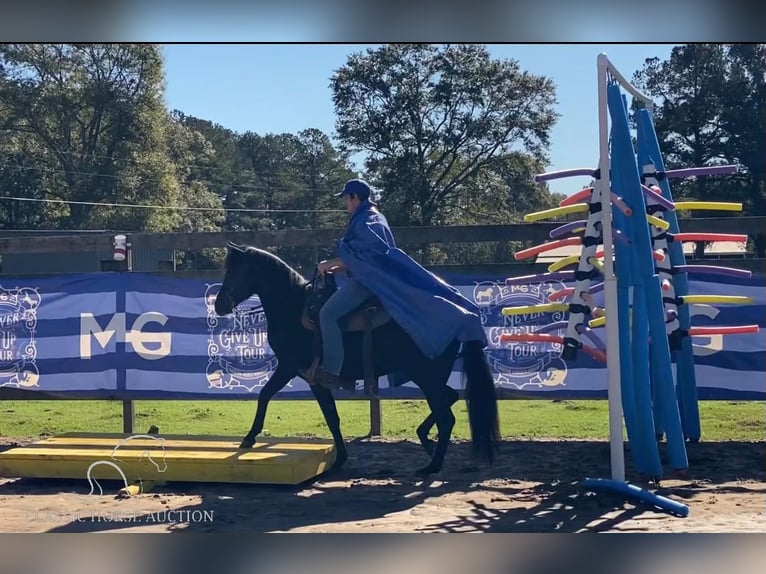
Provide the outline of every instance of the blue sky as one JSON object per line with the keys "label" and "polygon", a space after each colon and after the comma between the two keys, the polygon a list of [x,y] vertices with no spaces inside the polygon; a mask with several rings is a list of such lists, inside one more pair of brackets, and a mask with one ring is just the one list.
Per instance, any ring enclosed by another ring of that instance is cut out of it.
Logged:
{"label": "blue sky", "polygon": [[[166,73],[166,100],[169,108],[212,121],[237,132],[252,131],[260,134],[294,132],[309,128],[317,128],[331,135],[334,131],[334,114],[329,79],[333,72],[345,63],[349,54],[367,49],[367,45],[341,44],[197,44],[163,45]],[[551,78],[556,85],[559,119],[552,132],[549,171],[579,167],[595,167],[598,149],[597,128],[596,59],[599,53],[605,52],[614,65],[628,78],[650,57],[669,58],[673,44],[608,44],[530,45],[495,44],[487,46],[493,57],[517,59],[524,70]],[[553,191],[570,194],[589,182],[587,178],[552,181],[549,185]]]}

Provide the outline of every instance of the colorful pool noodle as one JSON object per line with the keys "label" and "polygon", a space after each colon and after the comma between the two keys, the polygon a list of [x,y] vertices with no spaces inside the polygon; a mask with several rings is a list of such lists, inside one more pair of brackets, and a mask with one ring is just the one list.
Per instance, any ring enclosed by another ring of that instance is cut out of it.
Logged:
{"label": "colorful pool noodle", "polygon": [[625,203],[623,199],[613,192],[610,193],[613,205],[618,208],[621,212],[627,216],[632,215],[632,209]]}
{"label": "colorful pool noodle", "polygon": [[[581,255],[577,254],[564,257],[558,261],[551,263],[548,268],[548,271],[552,273],[558,271],[564,267],[579,262],[580,256]],[[654,260],[660,261],[664,260],[665,256],[664,253],[657,251],[653,251],[653,256]],[[596,257],[602,258],[604,254],[603,249],[596,252]]]}
{"label": "colorful pool noodle", "polygon": [[[760,332],[760,327],[757,325],[744,325],[742,326],[717,326],[691,327],[688,331],[689,336],[733,335],[738,334],[756,334]],[[599,326],[603,326],[604,317],[590,321],[589,326],[594,329],[593,323],[599,322]],[[648,342],[651,343],[651,337]]]}
{"label": "colorful pool noodle", "polygon": [[[649,476],[662,476],[662,465],[654,431],[652,410],[649,397],[651,389],[639,386],[646,380],[636,376],[630,328],[632,314],[630,306],[634,250],[622,244],[614,243],[614,270],[617,283],[617,311],[620,327],[618,337],[620,364],[620,382],[624,423],[630,445],[635,467],[639,473]],[[621,212],[613,212],[613,225],[628,236],[633,223],[638,223],[622,216]],[[593,317],[606,317],[606,308],[592,312]]]}
{"label": "colorful pool noodle", "polygon": [[[636,273],[633,279],[634,294],[633,303],[632,340],[634,344],[635,373],[650,378],[654,397],[665,426],[667,441],[667,457],[675,470],[688,469],[688,460],[675,391],[671,354],[665,328],[665,317],[660,282],[651,255],[653,251],[649,226],[634,224],[631,228],[631,236],[634,242]],[[610,84],[607,89],[608,108],[612,123],[611,157],[612,185],[615,191],[639,212],[646,214],[645,202],[628,120],[626,106],[617,84]],[[647,338],[643,333],[654,337],[655,342],[643,356],[647,363],[642,363],[642,356],[638,353],[646,348],[640,343]],[[645,369],[648,363],[649,372]]]}
{"label": "colorful pool noodle", "polygon": [[678,202],[674,203],[674,206],[677,211],[688,210],[704,210],[727,211],[732,211],[741,212],[743,208],[742,203],[718,202],[696,201],[690,201],[686,202]]}
{"label": "colorful pool noodle", "polygon": [[549,236],[551,239],[555,239],[570,232],[575,232],[580,229],[584,230],[587,222],[586,220],[577,220],[579,221],[570,222],[562,225],[554,229],[549,232]]}
{"label": "colorful pool noodle", "polygon": [[573,264],[579,263],[580,255],[574,255],[565,257],[555,262],[551,263],[548,267],[548,272],[556,272],[561,269],[570,265]]}
{"label": "colorful pool noodle", "polygon": [[689,513],[689,507],[684,504],[640,488],[625,482],[614,480],[598,478],[588,478],[582,481],[582,486],[587,489],[598,490],[600,489],[610,491],[629,497],[636,499],[655,508],[659,509],[670,514],[682,517],[687,517]]}
{"label": "colorful pool noodle", "polygon": [[584,201],[587,201],[590,197],[593,191],[593,187],[587,187],[564,199],[559,202],[559,206],[563,207]]}
{"label": "colorful pool noodle", "polygon": [[656,202],[664,207],[666,211],[675,211],[675,204],[662,196],[661,193],[654,190],[652,188],[642,184],[642,191],[644,192],[644,196]]}
{"label": "colorful pool noodle", "polygon": [[534,176],[534,181],[538,183],[548,181],[570,177],[585,176],[595,177],[596,170],[589,168],[575,168],[573,169],[563,170],[559,171],[542,173]]}
{"label": "colorful pool noodle", "polygon": [[[555,292],[548,297],[549,301],[553,301],[564,298],[573,294],[574,292],[574,287],[568,287]],[[604,290],[604,283],[602,282],[591,286],[588,290],[588,293],[593,294]]]}
{"label": "colorful pool noodle", "polygon": [[[665,171],[657,171],[657,178],[683,178],[710,175],[724,175],[737,173],[739,168],[735,165],[728,165],[724,166],[715,166],[696,168],[687,168]],[[570,177],[585,176],[595,177],[596,170],[589,168],[577,168],[573,169],[550,172],[535,175],[534,180],[537,183]],[[589,187],[577,193],[583,194],[586,191],[593,191]]]}
{"label": "colorful pool noodle", "polygon": [[752,277],[752,272],[750,271],[732,268],[709,265],[680,265],[672,267],[675,273],[683,273],[717,275],[748,279]]}
{"label": "colorful pool noodle", "polygon": [[[731,334],[753,334],[759,332],[759,325],[746,325],[744,326],[729,326],[691,327],[688,331],[691,336],[696,336],[720,334],[720,335]],[[602,327],[605,323],[606,317],[600,317],[590,320],[588,327],[593,328]]]}
{"label": "colorful pool noodle", "polygon": [[651,215],[647,215],[647,219],[649,223],[662,230],[667,231],[670,226],[669,222]]}
{"label": "colorful pool noodle", "polygon": [[692,336],[722,335],[737,334],[755,334],[760,332],[760,328],[759,325],[745,325],[741,326],[719,326],[691,327],[688,333]]}
{"label": "colorful pool noodle", "polygon": [[753,298],[745,296],[710,295],[684,295],[677,297],[685,304],[748,304],[753,303]]}
{"label": "colorful pool noodle", "polygon": [[603,269],[604,265],[603,264],[599,259],[598,257],[593,256],[588,259],[588,263],[589,263],[595,268],[599,271],[603,273]]}
{"label": "colorful pool noodle", "polygon": [[723,166],[714,166],[690,168],[685,168],[661,172],[657,172],[658,179],[664,178],[682,178],[702,176],[727,175],[738,173],[738,165],[725,165]]}
{"label": "colorful pool noodle", "polygon": [[[593,190],[592,186],[581,190],[559,202],[559,207],[565,207],[588,199]],[[675,209],[675,204],[672,202],[664,198],[661,194],[654,191],[650,188],[642,184],[642,191],[663,206],[666,210],[671,211]]]}
{"label": "colorful pool noodle", "polygon": [[583,240],[579,237],[572,237],[563,239],[541,244],[530,248],[518,251],[514,255],[515,260],[521,260],[530,258],[542,253],[556,249],[560,247],[575,245],[580,245]]}
{"label": "colorful pool noodle", "polygon": [[546,304],[542,304],[513,307],[506,307],[501,310],[502,316],[508,316],[531,313],[562,312],[569,311],[569,305],[562,303],[548,303]]}
{"label": "colorful pool noodle", "polygon": [[531,213],[525,214],[524,219],[525,222],[532,222],[554,217],[572,214],[572,213],[587,212],[588,210],[588,203],[577,203],[562,207],[558,207]]}
{"label": "colorful pool noodle", "polygon": [[[679,329],[670,336],[680,336],[680,350],[675,351],[676,369],[676,392],[679,408],[681,412],[684,434],[687,439],[697,441],[701,436],[701,428],[696,377],[694,351],[691,338],[682,336],[684,331],[691,328],[690,307],[686,305],[677,306]],[[638,157],[642,181],[650,185],[652,190],[656,189],[665,201],[673,202],[669,180],[661,176],[665,169],[663,158],[651,113],[647,110],[637,110],[636,119]],[[672,269],[687,264],[682,243],[668,242],[668,255]],[[673,275],[673,286],[676,297],[689,294],[688,274],[681,272]],[[670,224],[670,233],[680,233],[677,212],[673,208],[662,215]]]}
{"label": "colorful pool noodle", "polygon": [[689,232],[685,233],[667,234],[672,241],[693,242],[717,242],[721,241],[736,242],[747,242],[749,236],[740,234],[706,233],[700,233]]}
{"label": "colorful pool noodle", "polygon": [[575,276],[575,271],[558,271],[553,272],[516,277],[510,278],[506,278],[505,283],[506,286],[521,285],[536,283],[540,283],[548,281],[556,281],[556,280],[564,282],[574,280]]}
{"label": "colorful pool noodle", "polygon": [[[542,334],[528,333],[526,334],[505,334],[500,336],[501,342],[552,342],[563,345],[564,343],[564,338],[560,336],[549,334]],[[580,343],[580,348],[594,358],[602,362],[606,362],[606,355],[600,350],[585,344]]]}
{"label": "colorful pool noodle", "polygon": [[[579,333],[588,337],[593,342],[595,347],[604,352],[606,351],[606,346],[596,333],[590,329],[585,325],[581,324],[576,327]],[[566,329],[568,325],[568,321],[559,321],[542,326],[533,332],[537,334],[540,334],[561,329]]]}
{"label": "colorful pool noodle", "polygon": [[[550,231],[548,236],[552,239],[555,239],[570,232],[577,233],[585,230],[586,220],[579,220],[564,224]],[[669,223],[652,215],[646,215],[648,222],[657,227],[665,231],[669,229]],[[622,239],[629,242],[629,239],[625,238],[623,234],[619,234]],[[617,236],[615,239],[619,239]]]}

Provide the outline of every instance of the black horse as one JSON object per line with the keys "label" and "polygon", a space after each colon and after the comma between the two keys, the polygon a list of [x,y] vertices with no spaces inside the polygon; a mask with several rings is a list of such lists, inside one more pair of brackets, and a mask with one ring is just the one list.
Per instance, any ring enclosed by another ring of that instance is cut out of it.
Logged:
{"label": "black horse", "polygon": [[[250,448],[263,429],[268,403],[291,380],[312,364],[314,333],[304,327],[301,321],[306,300],[312,288],[311,284],[279,258],[266,251],[229,242],[223,283],[215,300],[215,312],[220,316],[230,314],[241,303],[257,293],[266,317],[268,343],[277,357],[278,367],[260,392],[255,420],[239,448]],[[425,395],[431,413],[417,429],[417,435],[432,461],[417,471],[421,474],[437,473],[441,470],[455,420],[450,407],[459,399],[458,394],[447,382],[460,349],[460,341],[454,340],[439,357],[430,361],[395,321],[391,320],[373,331],[375,377],[399,371],[406,373]],[[462,351],[466,381],[465,390],[474,454],[490,464],[494,461],[499,433],[497,406],[494,381],[480,341],[471,341],[464,344]],[[340,429],[340,421],[332,392],[322,385],[312,385],[312,390],[332,434],[337,451],[336,468],[345,462],[347,455]],[[344,332],[345,361],[341,375],[350,380],[363,379],[362,332]],[[429,439],[429,433],[435,423],[439,436],[436,442]]]}

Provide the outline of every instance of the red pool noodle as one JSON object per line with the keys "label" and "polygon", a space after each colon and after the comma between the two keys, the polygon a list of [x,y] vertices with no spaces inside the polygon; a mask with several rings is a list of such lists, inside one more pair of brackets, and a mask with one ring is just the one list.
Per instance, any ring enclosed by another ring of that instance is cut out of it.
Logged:
{"label": "red pool noodle", "polygon": [[[655,260],[660,261],[664,261],[665,256],[663,252],[660,250],[653,250],[652,254],[654,259]],[[600,258],[604,257],[604,252],[603,250],[599,250],[595,253],[595,257]]]}
{"label": "red pool noodle", "polygon": [[746,242],[748,238],[747,235],[708,233],[677,233],[672,235],[673,239],[677,241],[703,241],[714,242],[719,241],[742,242]]}
{"label": "red pool noodle", "polygon": [[698,335],[708,335],[743,334],[753,334],[759,332],[759,325],[744,325],[742,326],[721,326],[699,327],[691,327],[689,330],[689,334],[693,336]]}
{"label": "red pool noodle", "polygon": [[527,259],[544,252],[549,251],[561,247],[573,245],[580,245],[583,240],[579,237],[571,237],[568,238],[539,245],[523,250],[519,251],[514,254],[514,258],[517,260]]}
{"label": "red pool noodle", "polygon": [[560,201],[559,206],[562,207],[575,204],[589,199],[591,194],[592,194],[593,188],[585,188],[580,191]]}
{"label": "red pool noodle", "polygon": [[[505,334],[500,337],[500,342],[552,342],[560,344],[564,343],[563,337],[550,334],[538,334]],[[606,355],[598,349],[582,343],[582,350],[593,357],[595,359],[606,363]]]}
{"label": "red pool noodle", "polygon": [[552,302],[562,299],[573,294],[574,292],[574,287],[568,287],[555,292],[548,297],[549,301]]}

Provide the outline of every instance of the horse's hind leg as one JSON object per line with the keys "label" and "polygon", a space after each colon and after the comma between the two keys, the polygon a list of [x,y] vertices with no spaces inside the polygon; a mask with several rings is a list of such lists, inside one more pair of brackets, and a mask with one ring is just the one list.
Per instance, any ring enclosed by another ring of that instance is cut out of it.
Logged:
{"label": "horse's hind leg", "polygon": [[430,463],[417,471],[418,474],[425,475],[439,472],[442,468],[445,457],[451,438],[451,434],[454,427],[455,421],[451,408],[457,393],[447,385],[456,352],[456,346],[453,346],[437,360],[424,362],[418,370],[418,374],[413,380],[422,390],[431,409],[433,419],[437,428],[438,436],[432,455]]}
{"label": "horse's hind leg", "polygon": [[[430,439],[429,435],[433,427],[437,423],[432,411],[424,420],[416,430],[417,435],[423,447],[429,455],[433,456],[436,443],[437,442]],[[449,409],[458,401],[459,395],[457,391],[451,387],[447,386]]]}
{"label": "horse's hind leg", "polygon": [[320,385],[313,385],[311,389],[319,405],[333,438],[336,450],[336,458],[332,469],[340,468],[347,459],[347,452],[341,432],[340,427],[340,420],[334,398],[330,390]]}
{"label": "horse's hind leg", "polygon": [[428,401],[431,408],[438,434],[438,438],[433,449],[430,463],[416,472],[423,475],[438,473],[442,468],[448,446],[449,446],[451,435],[455,422],[455,418],[451,410],[444,387],[432,387],[427,390],[427,387],[422,389],[428,398],[429,397]]}

